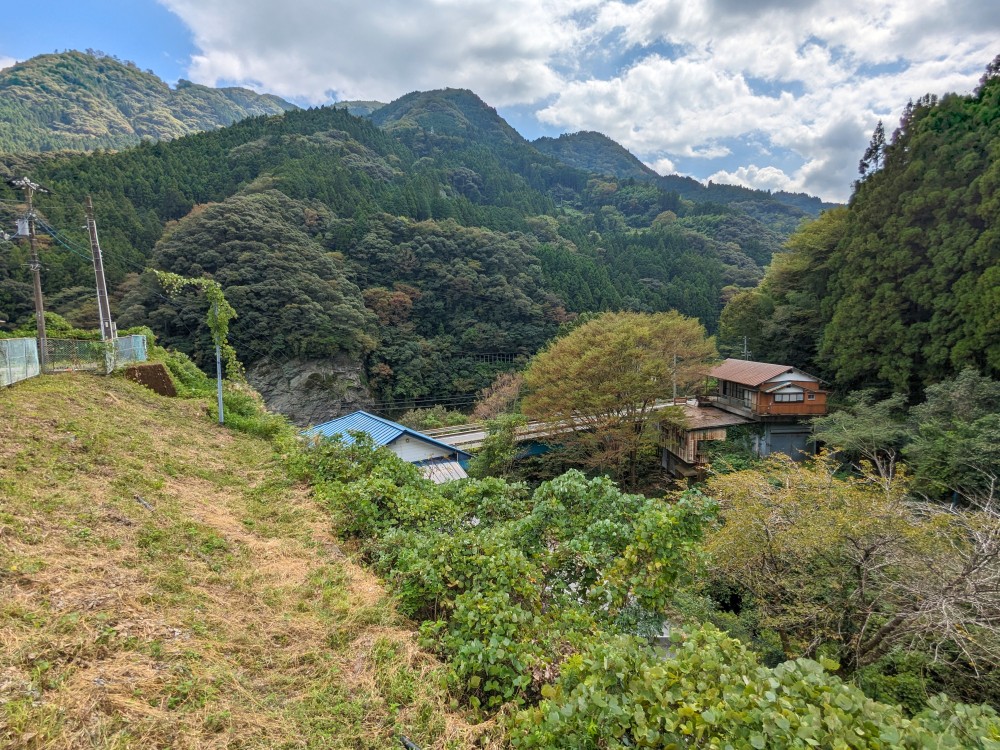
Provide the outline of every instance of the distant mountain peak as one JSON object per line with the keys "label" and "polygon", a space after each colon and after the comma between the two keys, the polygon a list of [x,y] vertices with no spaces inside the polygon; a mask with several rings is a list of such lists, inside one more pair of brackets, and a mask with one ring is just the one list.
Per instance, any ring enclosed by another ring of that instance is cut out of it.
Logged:
{"label": "distant mountain peak", "polygon": [[536,140],[532,143],[538,150],[551,156],[568,165],[600,174],[606,174],[622,179],[656,180],[660,175],[644,164],[623,146],[604,134],[594,131],[581,131],[576,133],[561,135],[557,138],[543,137]]}
{"label": "distant mountain peak", "polygon": [[444,88],[436,90],[411,92],[372,113],[371,120],[384,129],[397,132],[418,129],[439,136],[448,136],[466,139],[483,137],[500,139],[504,141],[527,144],[526,140],[499,115],[495,108],[491,107],[472,91],[467,89]]}
{"label": "distant mountain peak", "polygon": [[134,64],[97,51],[68,51],[37,56],[0,71],[0,152],[35,152],[65,149],[88,150],[99,148],[117,149],[134,145],[145,139],[164,140],[228,125],[251,116],[279,114],[297,107],[273,95],[262,95],[245,88],[212,88],[181,79],[174,89],[151,71],[143,71]]}

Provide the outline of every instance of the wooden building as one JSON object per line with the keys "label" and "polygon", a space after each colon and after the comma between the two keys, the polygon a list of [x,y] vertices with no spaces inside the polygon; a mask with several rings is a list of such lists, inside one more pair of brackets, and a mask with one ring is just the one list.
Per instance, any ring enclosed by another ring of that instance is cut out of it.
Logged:
{"label": "wooden building", "polygon": [[791,366],[734,359],[727,359],[721,364],[711,369],[707,375],[718,382],[710,397],[713,404],[722,409],[758,420],[781,420],[789,417],[804,418],[827,414],[827,391],[823,389],[819,379]]}
{"label": "wooden building", "polygon": [[726,440],[726,428],[741,424],[757,424],[752,448],[761,457],[780,452],[798,461],[812,453],[810,418],[827,414],[827,392],[819,379],[792,366],[733,359],[728,359],[705,374],[714,382],[708,396],[683,406],[687,424],[684,428],[666,427],[661,431],[662,465],[676,476],[697,476],[707,462],[699,446],[703,440]]}
{"label": "wooden building", "polygon": [[661,465],[675,476],[696,477],[707,463],[707,458],[702,452],[700,444],[704,441],[724,440],[728,437],[726,428],[751,423],[752,419],[729,413],[710,405],[706,405],[695,402],[688,402],[680,406],[683,411],[685,425],[664,424],[661,430]]}

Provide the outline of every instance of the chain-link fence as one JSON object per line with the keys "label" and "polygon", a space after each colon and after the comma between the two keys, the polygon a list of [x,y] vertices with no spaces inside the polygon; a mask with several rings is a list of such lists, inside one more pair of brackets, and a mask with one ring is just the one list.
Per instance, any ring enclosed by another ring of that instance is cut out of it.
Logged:
{"label": "chain-link fence", "polygon": [[94,341],[46,338],[45,354],[42,359],[42,370],[47,373],[87,370],[107,374],[120,367],[130,363],[146,361],[146,338],[140,334],[120,337],[111,341]]}
{"label": "chain-link fence", "polygon": [[5,386],[37,375],[41,372],[52,373],[75,371],[89,371],[106,374],[126,365],[147,360],[146,337],[141,335],[128,335],[109,341],[77,340],[46,338],[44,352],[40,359],[36,339],[0,339],[0,386]]}
{"label": "chain-link fence", "polygon": [[0,339],[0,387],[9,385],[39,375],[40,370],[39,365],[37,344],[35,339],[29,338],[21,339]]}

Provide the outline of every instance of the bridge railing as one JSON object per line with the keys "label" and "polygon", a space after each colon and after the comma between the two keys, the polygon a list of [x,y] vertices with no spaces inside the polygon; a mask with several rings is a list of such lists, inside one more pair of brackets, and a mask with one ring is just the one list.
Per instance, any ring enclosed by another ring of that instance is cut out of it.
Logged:
{"label": "bridge railing", "polygon": [[477,423],[469,423],[461,425],[428,429],[421,431],[426,435],[437,438],[487,430],[485,424]]}

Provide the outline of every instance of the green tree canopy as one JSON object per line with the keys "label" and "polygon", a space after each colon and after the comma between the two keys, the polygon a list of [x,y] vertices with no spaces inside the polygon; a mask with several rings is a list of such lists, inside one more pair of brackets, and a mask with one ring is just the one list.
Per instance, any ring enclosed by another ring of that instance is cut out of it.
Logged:
{"label": "green tree canopy", "polygon": [[634,485],[641,456],[656,445],[659,421],[667,415],[657,412],[657,403],[672,396],[674,385],[682,396],[701,380],[710,363],[718,357],[713,341],[699,322],[672,311],[665,313],[608,313],[595,318],[558,339],[532,360],[525,374],[526,395],[521,409],[530,417],[552,423],[568,430],[558,440],[577,449],[586,465],[609,472]]}

